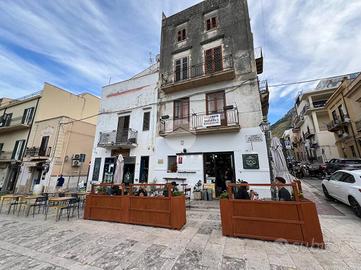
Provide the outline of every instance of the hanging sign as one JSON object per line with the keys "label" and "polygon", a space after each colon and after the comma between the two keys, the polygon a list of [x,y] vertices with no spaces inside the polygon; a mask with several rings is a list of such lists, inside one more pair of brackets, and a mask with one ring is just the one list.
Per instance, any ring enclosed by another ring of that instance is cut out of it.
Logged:
{"label": "hanging sign", "polygon": [[213,114],[211,115],[204,115],[203,118],[203,125],[204,127],[217,126],[221,125],[221,115],[219,114]]}
{"label": "hanging sign", "polygon": [[259,163],[258,154],[243,154],[242,156],[243,164],[243,168],[246,169],[259,169]]}

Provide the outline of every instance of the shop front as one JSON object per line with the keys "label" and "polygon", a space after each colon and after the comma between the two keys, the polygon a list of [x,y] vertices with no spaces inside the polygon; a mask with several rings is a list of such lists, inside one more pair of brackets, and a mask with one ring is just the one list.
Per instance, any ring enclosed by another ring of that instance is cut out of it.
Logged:
{"label": "shop front", "polygon": [[219,196],[222,192],[226,190],[226,184],[229,180],[229,182],[235,182],[235,173],[234,156],[234,152],[217,152],[213,153],[203,153],[204,181],[205,184],[214,184],[215,186],[216,196]]}

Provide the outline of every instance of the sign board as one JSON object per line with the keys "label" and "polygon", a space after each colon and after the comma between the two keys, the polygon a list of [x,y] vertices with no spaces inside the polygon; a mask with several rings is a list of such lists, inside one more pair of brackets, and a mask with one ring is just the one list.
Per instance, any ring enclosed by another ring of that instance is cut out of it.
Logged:
{"label": "sign board", "polygon": [[262,142],[263,140],[263,136],[265,135],[261,134],[256,134],[252,135],[246,135],[246,139],[247,143],[256,142]]}
{"label": "sign board", "polygon": [[243,166],[244,169],[259,169],[259,163],[258,154],[242,154]]}
{"label": "sign board", "polygon": [[204,127],[217,126],[221,125],[221,115],[219,114],[213,114],[211,115],[204,115],[203,118],[203,125]]}

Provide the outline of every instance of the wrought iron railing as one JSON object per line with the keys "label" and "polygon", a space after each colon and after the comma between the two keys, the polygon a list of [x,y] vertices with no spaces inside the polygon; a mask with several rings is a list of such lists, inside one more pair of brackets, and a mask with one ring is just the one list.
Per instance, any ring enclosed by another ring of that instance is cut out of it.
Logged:
{"label": "wrought iron railing", "polygon": [[10,151],[0,151],[0,160],[11,160],[12,152]]}
{"label": "wrought iron railing", "polygon": [[29,147],[31,148],[27,148],[25,152],[25,156],[30,157],[49,157],[51,152],[51,147],[46,148],[34,147]]}
{"label": "wrought iron railing", "polygon": [[182,83],[193,79],[215,74],[226,70],[230,70],[234,68],[234,65],[232,55],[228,55],[223,57],[217,58],[216,54],[213,59],[203,62],[195,64],[185,68],[182,67],[178,70],[174,70],[173,72],[167,73],[162,73],[162,86],[167,86],[171,84],[178,83]]}
{"label": "wrought iron railing", "polygon": [[[213,128],[218,128],[235,126],[239,126],[239,119],[238,112],[237,108],[236,108],[226,110],[207,114],[205,113],[195,113],[189,116],[184,118],[170,119],[161,120],[160,125],[160,134],[165,134],[174,132],[179,131],[188,131],[190,132],[202,129]],[[216,119],[213,125],[208,125],[210,126],[205,125],[205,118],[209,119],[212,114]]]}
{"label": "wrought iron railing", "polygon": [[0,128],[12,126],[21,125],[30,125],[32,120],[33,119],[28,119],[23,122],[23,117],[21,116],[12,118],[9,120],[8,120],[3,116],[1,116],[0,119]]}
{"label": "wrought iron railing", "polygon": [[317,101],[313,101],[312,103],[314,108],[323,108],[325,105],[327,101],[328,100],[321,100]]}
{"label": "wrought iron railing", "polygon": [[101,132],[98,144],[98,146],[113,146],[129,144],[136,144],[137,142],[137,131],[133,129],[129,128],[130,129],[124,129],[117,131],[115,130],[107,132]]}

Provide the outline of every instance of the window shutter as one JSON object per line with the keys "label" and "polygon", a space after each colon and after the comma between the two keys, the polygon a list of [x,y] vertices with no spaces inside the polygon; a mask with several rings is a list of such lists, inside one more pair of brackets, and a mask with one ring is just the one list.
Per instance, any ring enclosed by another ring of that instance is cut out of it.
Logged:
{"label": "window shutter", "polygon": [[179,59],[175,61],[175,81],[179,81],[181,78],[181,60]]}
{"label": "window shutter", "polygon": [[182,32],[182,40],[185,40],[186,38],[186,29],[183,29]]}
{"label": "window shutter", "polygon": [[212,19],[212,28],[216,28],[217,26],[217,22],[216,17],[212,17],[211,21]]}
{"label": "window shutter", "polygon": [[211,29],[211,20],[209,19],[207,19],[206,23],[206,27],[207,31]]}
{"label": "window shutter", "polygon": [[21,123],[24,124],[25,124],[26,117],[29,109],[25,109],[23,113],[22,119]]}
{"label": "window shutter", "polygon": [[182,59],[182,79],[187,79],[188,77],[188,57],[186,57]]}

